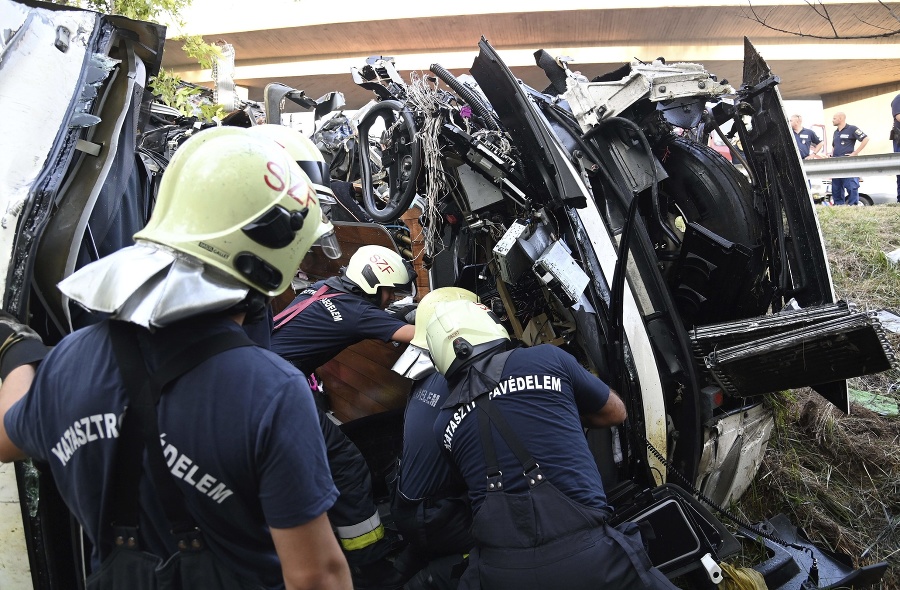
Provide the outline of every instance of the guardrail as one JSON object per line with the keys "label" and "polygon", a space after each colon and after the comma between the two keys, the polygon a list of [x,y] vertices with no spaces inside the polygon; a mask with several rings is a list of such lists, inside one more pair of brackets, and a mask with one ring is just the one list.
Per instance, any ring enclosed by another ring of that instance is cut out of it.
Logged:
{"label": "guardrail", "polygon": [[891,153],[889,154],[882,154],[847,157],[828,158],[809,160],[803,160],[803,165],[808,178],[827,178],[854,177],[868,175],[900,175],[900,153]]}

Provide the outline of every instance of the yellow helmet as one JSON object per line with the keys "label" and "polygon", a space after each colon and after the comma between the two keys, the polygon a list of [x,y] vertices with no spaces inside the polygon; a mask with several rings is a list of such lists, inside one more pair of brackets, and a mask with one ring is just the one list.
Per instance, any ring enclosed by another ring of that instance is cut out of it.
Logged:
{"label": "yellow helmet", "polygon": [[329,221],[323,219],[318,200],[306,176],[286,152],[271,140],[238,127],[219,127],[197,133],[178,149],[163,175],[155,208],[147,226],[135,235],[135,239],[159,243],[189,255],[221,270],[245,284],[269,296],[280,294],[287,288],[302,259],[315,241],[334,230]]}
{"label": "yellow helmet", "polygon": [[415,334],[410,343],[415,346],[425,349],[427,348],[426,328],[434,313],[435,307],[440,303],[462,300],[478,303],[478,298],[475,293],[461,288],[453,287],[443,287],[431,291],[423,297],[416,309],[415,322]]}
{"label": "yellow helmet", "polygon": [[334,198],[334,194],[330,187],[330,170],[321,152],[310,139],[304,136],[298,131],[286,126],[277,124],[265,124],[253,126],[249,128],[251,132],[268,137],[283,147],[306,174],[320,198],[324,195]]}
{"label": "yellow helmet", "polygon": [[448,378],[466,361],[510,338],[508,333],[496,317],[484,305],[465,300],[438,303],[435,307],[434,313],[426,328],[426,337],[429,350],[437,370]]}

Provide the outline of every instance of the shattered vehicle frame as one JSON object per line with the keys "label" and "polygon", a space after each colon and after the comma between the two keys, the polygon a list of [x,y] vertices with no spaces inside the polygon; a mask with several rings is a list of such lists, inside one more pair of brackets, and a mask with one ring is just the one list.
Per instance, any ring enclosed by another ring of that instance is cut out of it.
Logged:
{"label": "shattered vehicle frame", "polygon": [[[871,585],[881,579],[886,563],[855,570],[845,560],[815,547],[780,516],[732,534],[718,518],[733,519],[723,507],[746,491],[761,461],[774,420],[763,395],[809,385],[845,412],[848,407],[846,379],[889,369],[895,359],[876,317],[836,301],[818,222],[796,147],[785,119],[776,77],[747,40],[742,84],[736,90],[696,64],[634,62],[590,81],[568,70],[565,61],[538,50],[534,56],[550,82],[542,91],[518,82],[487,40],[482,39],[469,75],[456,77],[439,65],[406,83],[390,58],[372,57],[347,80],[374,91],[374,100],[352,125],[356,145],[378,149],[358,149],[354,157],[363,208],[377,223],[335,220],[345,258],[332,262],[314,249],[304,261],[297,283],[332,275],[361,244],[379,243],[396,249],[417,264],[420,292],[449,285],[470,289],[503,318],[513,335],[527,344],[552,343],[561,346],[620,393],[630,416],[625,426],[586,432],[617,519],[651,522],[658,537],[650,545],[651,559],[668,577],[691,576],[700,584],[716,585],[723,575],[717,564],[756,538],[766,545],[768,558],[755,566],[773,588],[827,587],[837,584]],[[50,344],[91,321],[56,290],[55,284],[85,264],[125,246],[150,215],[159,177],[180,141],[206,126],[154,106],[146,83],[159,69],[165,31],[159,26],[31,1],[0,0],[5,33],[0,64],[0,101],[31,94],[40,81],[33,61],[51,64],[61,88],[31,106],[0,140],[4,153],[17,156],[2,172],[4,208],[0,241],[6,260],[3,307],[36,328]],[[399,451],[402,411],[410,385],[409,378],[429,364],[425,352],[368,342],[350,349],[320,370],[333,414],[364,453],[378,483]],[[40,464],[25,462],[16,469],[34,588],[83,588],[85,541]],[[267,91],[266,116],[271,123],[285,99],[322,112],[338,106],[334,96],[319,103],[281,84]],[[707,138],[729,120],[744,149],[730,162],[706,146]],[[258,117],[249,109],[234,111],[222,124],[252,126]],[[40,133],[29,133],[28,121],[41,121]],[[352,375],[361,362],[369,378]]]}

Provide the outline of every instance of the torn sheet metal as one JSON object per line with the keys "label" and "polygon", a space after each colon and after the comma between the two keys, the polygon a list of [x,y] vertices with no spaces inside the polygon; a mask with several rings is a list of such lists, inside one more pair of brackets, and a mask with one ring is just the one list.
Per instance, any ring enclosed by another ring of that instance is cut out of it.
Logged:
{"label": "torn sheet metal", "polygon": [[[0,67],[0,101],[4,106],[5,115],[0,121],[0,184],[5,188],[0,198],[0,260],[6,261],[0,266],[0,289],[7,290],[8,271],[20,215],[32,189],[49,157],[60,129],[67,126],[73,105],[83,93],[82,71],[91,54],[88,43],[98,22],[97,14],[81,11],[54,11],[28,7],[8,0],[0,0],[0,30],[5,40]],[[65,52],[57,46],[57,30],[61,27],[70,32]],[[53,91],[47,91],[47,80],[53,80]]]}
{"label": "torn sheet metal", "polygon": [[701,457],[696,485],[701,491],[719,505],[726,505],[740,498],[749,487],[763,459],[774,424],[772,412],[761,403],[747,409],[742,409],[719,420],[708,430]]}

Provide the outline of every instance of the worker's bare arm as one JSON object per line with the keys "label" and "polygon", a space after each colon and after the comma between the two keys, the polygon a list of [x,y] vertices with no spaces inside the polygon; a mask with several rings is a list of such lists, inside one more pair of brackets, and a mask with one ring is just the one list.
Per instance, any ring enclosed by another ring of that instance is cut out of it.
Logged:
{"label": "worker's bare arm", "polygon": [[396,331],[390,339],[397,342],[405,343],[409,343],[413,339],[415,332],[415,326],[412,324],[407,324]]}
{"label": "worker's bare arm", "polygon": [[349,568],[331,528],[327,515],[323,513],[318,517],[302,525],[286,529],[270,528],[271,533],[282,568],[286,590],[350,590],[352,586]]}
{"label": "worker's bare arm", "polygon": [[26,456],[8,437],[3,420],[10,407],[27,393],[35,376],[35,369],[33,365],[27,363],[11,371],[0,387],[0,461],[9,462],[26,458]]}
{"label": "worker's bare arm", "polygon": [[615,391],[610,389],[609,398],[606,403],[599,411],[588,414],[581,414],[582,422],[585,426],[592,427],[605,427],[618,425],[624,422],[627,417],[627,413],[624,405],[621,399]]}

